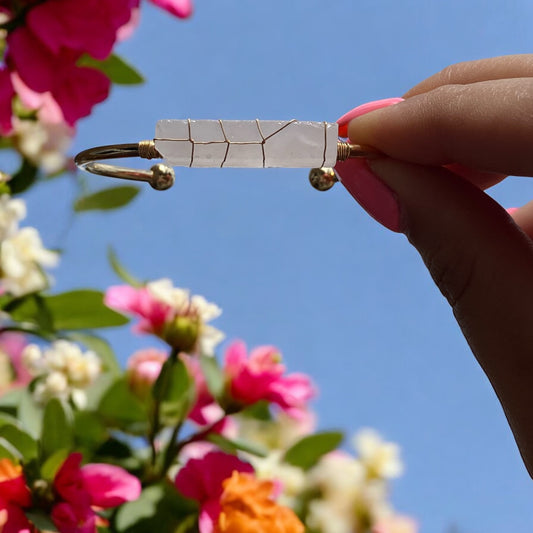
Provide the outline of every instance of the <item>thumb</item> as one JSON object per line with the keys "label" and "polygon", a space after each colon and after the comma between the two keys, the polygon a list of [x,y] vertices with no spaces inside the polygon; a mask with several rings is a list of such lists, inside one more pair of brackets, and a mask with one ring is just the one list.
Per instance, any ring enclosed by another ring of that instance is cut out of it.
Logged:
{"label": "thumb", "polygon": [[337,164],[337,170],[343,184],[371,215],[390,229],[403,232],[419,252],[437,285],[452,307],[455,316],[474,354],[491,382],[502,405],[529,473],[533,476],[533,354],[533,247],[531,241],[512,220],[506,211],[481,190],[446,169],[420,166],[383,158],[370,162],[351,160]]}

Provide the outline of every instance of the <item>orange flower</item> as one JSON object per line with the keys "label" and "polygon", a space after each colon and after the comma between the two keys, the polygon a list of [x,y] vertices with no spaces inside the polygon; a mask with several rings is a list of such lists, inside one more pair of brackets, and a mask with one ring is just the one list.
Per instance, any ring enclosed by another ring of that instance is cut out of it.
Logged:
{"label": "orange flower", "polygon": [[16,504],[27,508],[31,503],[31,497],[29,489],[26,485],[24,475],[21,466],[13,464],[9,459],[5,458],[0,459],[0,498],[8,502]]}
{"label": "orange flower", "polygon": [[220,500],[221,509],[215,533],[304,533],[304,527],[296,515],[291,509],[279,505],[273,500],[274,484],[269,481],[259,481],[251,474],[234,471],[231,477],[223,482],[224,490]]}

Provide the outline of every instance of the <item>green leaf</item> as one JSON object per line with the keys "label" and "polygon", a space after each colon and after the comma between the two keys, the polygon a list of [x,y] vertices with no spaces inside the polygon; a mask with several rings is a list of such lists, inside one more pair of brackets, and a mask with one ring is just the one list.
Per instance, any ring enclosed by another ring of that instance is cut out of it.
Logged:
{"label": "green leaf", "polygon": [[34,400],[31,393],[28,389],[23,389],[20,399],[17,415],[18,418],[21,422],[24,428],[32,437],[37,439],[41,435],[42,421],[42,409]]}
{"label": "green leaf", "polygon": [[38,167],[28,160],[29,159],[24,158],[20,167],[9,182],[9,188],[12,194],[19,194],[30,188],[36,180],[38,175]]}
{"label": "green leaf", "polygon": [[16,408],[19,406],[23,393],[25,389],[21,388],[17,388],[6,392],[0,396],[0,409],[3,409],[5,407],[12,408],[10,407]]}
{"label": "green leaf", "polygon": [[38,456],[38,445],[35,439],[33,439],[30,435],[14,425],[7,424],[0,427],[0,436],[6,440],[18,450],[22,456],[24,462],[28,462]]}
{"label": "green leaf", "polygon": [[61,449],[56,451],[46,459],[41,468],[41,476],[46,480],[53,480],[58,470],[65,460],[70,453],[68,449]]}
{"label": "green leaf", "polygon": [[203,374],[206,380],[207,386],[209,391],[215,399],[221,398],[224,392],[225,386],[225,382],[224,375],[218,364],[217,360],[213,357],[202,355],[200,357],[200,363]]}
{"label": "green leaf", "polygon": [[73,207],[75,212],[81,212],[93,210],[110,210],[122,207],[130,203],[136,197],[139,192],[138,187],[128,186],[118,186],[101,190],[94,193],[82,196],[75,201]]}
{"label": "green leaf", "polygon": [[55,525],[48,514],[43,511],[33,510],[26,510],[25,513],[26,517],[36,526],[37,530],[42,531],[50,531],[54,532],[58,531]]}
{"label": "green leaf", "polygon": [[174,424],[178,420],[183,420],[192,406],[195,396],[194,382],[189,373],[185,365],[181,359],[169,357],[165,362],[157,379],[152,390],[154,399],[161,401],[161,414],[163,419],[169,424]]}
{"label": "green leaf", "polygon": [[73,429],[74,436],[77,444],[92,449],[94,449],[101,445],[108,437],[108,433],[106,428],[96,413],[94,413],[87,411],[77,411],[75,414]]}
{"label": "green leaf", "polygon": [[0,436],[0,459],[6,458],[14,462],[18,462],[22,459],[22,455],[18,449],[14,447],[11,443],[4,438]]}
{"label": "green leaf", "polygon": [[98,409],[99,415],[110,425],[131,431],[131,426],[139,425],[139,423],[147,424],[147,410],[146,405],[137,398],[130,390],[126,378],[120,378],[106,391],[101,400]]}
{"label": "green leaf", "polygon": [[239,416],[242,416],[248,418],[252,418],[256,420],[267,422],[272,420],[272,415],[270,411],[269,402],[261,400],[251,405],[246,407],[239,412]]}
{"label": "green leaf", "polygon": [[41,439],[41,445],[43,457],[45,459],[54,453],[57,449],[70,449],[73,444],[73,436],[72,432],[73,418],[72,412],[68,405],[56,398],[52,398],[46,405],[44,410],[42,434]]}
{"label": "green leaf", "polygon": [[75,332],[68,335],[68,338],[74,341],[82,344],[88,349],[96,353],[99,357],[103,365],[104,370],[116,376],[121,374],[122,370],[114,352],[109,343],[104,339],[91,333],[79,332]]}
{"label": "green leaf", "polygon": [[118,532],[137,533],[174,533],[188,530],[181,529],[183,524],[192,525],[198,520],[198,507],[196,503],[183,497],[169,484],[151,485],[144,489],[137,501],[125,503],[117,511],[115,522],[115,527]]}
{"label": "green leaf", "polygon": [[120,262],[113,248],[110,245],[108,248],[108,259],[110,263],[113,270],[121,280],[134,287],[141,287],[144,285],[143,282],[138,279],[126,270],[126,269]]}
{"label": "green leaf", "polygon": [[11,314],[11,318],[16,321],[34,323],[44,329],[53,330],[65,330],[86,329],[124,325],[129,321],[126,317],[110,309],[104,304],[102,291],[88,290],[77,290],[49,296],[38,296],[34,295],[19,300],[8,305],[6,311]]}
{"label": "green leaf", "polygon": [[140,84],[144,83],[144,78],[136,69],[116,54],[113,54],[104,60],[97,60],[85,54],[78,62],[78,65],[97,69],[106,74],[113,83],[123,85],[127,85]]}
{"label": "green leaf", "polygon": [[307,470],[316,464],[322,456],[336,449],[343,440],[343,436],[342,432],[331,431],[318,433],[305,437],[296,443],[285,452],[284,461],[294,466]]}
{"label": "green leaf", "polygon": [[266,457],[268,454],[268,450],[258,444],[238,439],[229,439],[217,433],[212,433],[207,436],[206,440],[207,440],[217,445],[221,450],[235,455],[239,451],[243,451],[259,457]]}

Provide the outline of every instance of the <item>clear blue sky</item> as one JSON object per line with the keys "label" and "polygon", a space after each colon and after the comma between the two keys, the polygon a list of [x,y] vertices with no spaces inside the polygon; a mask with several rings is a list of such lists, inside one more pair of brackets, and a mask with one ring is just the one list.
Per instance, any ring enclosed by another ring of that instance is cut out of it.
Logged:
{"label": "clear blue sky", "polygon": [[[165,193],[147,189],[125,210],[105,215],[87,214],[78,218],[65,237],[74,188],[67,178],[38,187],[29,195],[30,222],[42,227],[46,244],[65,247],[66,253],[56,275],[59,289],[96,285],[102,288],[117,281],[104,259],[106,246],[113,243],[122,261],[142,278],[168,277],[218,303],[225,311],[216,324],[231,338],[242,338],[251,345],[273,343],[283,350],[289,369],[311,373],[322,392],[315,405],[322,427],[340,427],[350,432],[368,424],[401,445],[408,471],[394,486],[393,500],[398,508],[420,519],[423,533],[444,532],[455,523],[463,533],[531,533],[533,526],[533,484],[525,471],[498,402],[418,256],[403,237],[387,232],[367,216],[340,185],[325,194],[309,188],[306,170],[178,169],[176,187]],[[191,21],[179,22],[146,4],[137,34],[119,50],[145,73],[149,83],[141,87],[115,89],[110,100],[80,125],[75,150],[106,143],[134,142],[152,136],[159,118],[191,118],[336,120],[343,113],[364,101],[400,95],[412,85],[450,63],[502,54],[530,52],[533,44],[533,5],[529,0],[365,1],[272,0],[266,3],[248,0],[196,0],[196,13]],[[532,195],[530,181],[522,177],[500,186],[492,193],[506,207],[524,204]],[[109,334],[122,360],[148,340],[133,337],[126,331]],[[87,177],[91,188],[110,185],[104,178]]]}

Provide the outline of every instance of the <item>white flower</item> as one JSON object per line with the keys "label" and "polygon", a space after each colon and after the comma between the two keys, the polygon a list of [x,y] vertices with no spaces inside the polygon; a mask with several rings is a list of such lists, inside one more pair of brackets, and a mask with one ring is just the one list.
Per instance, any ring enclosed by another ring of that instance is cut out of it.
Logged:
{"label": "white flower", "polygon": [[43,350],[37,345],[28,345],[23,352],[23,361],[33,375],[41,377],[35,388],[35,397],[37,401],[44,402],[53,397],[64,399],[71,397],[79,407],[83,406],[85,398],[84,390],[93,383],[101,371],[101,364],[97,355],[93,351],[82,352],[78,345],[64,340],[58,340],[53,343],[50,348]]}
{"label": "white flower", "polygon": [[257,477],[281,482],[282,491],[278,498],[279,503],[284,506],[293,507],[297,499],[304,490],[306,482],[305,474],[302,469],[283,462],[283,457],[284,453],[280,450],[274,450],[263,458],[250,455],[248,458],[254,468]]}
{"label": "white flower", "polygon": [[13,199],[7,194],[0,195],[0,241],[14,234],[18,228],[18,222],[26,217],[26,206],[24,201],[20,199]]}
{"label": "white flower", "polygon": [[378,433],[371,429],[363,429],[356,434],[353,442],[361,461],[367,469],[369,476],[387,479],[399,477],[403,472],[404,468],[400,458],[400,449],[397,444],[390,442],[386,442],[380,437]]}
{"label": "white flower", "polygon": [[35,228],[25,227],[20,230],[0,243],[0,270],[2,278],[2,285],[6,291],[16,296],[41,290],[48,286],[48,280],[41,267],[51,267],[56,265],[58,261],[58,254],[44,248],[38,232]]}
{"label": "white flower", "polygon": [[41,120],[28,120],[14,119],[13,124],[14,130],[13,137],[15,145],[20,152],[35,165],[41,168],[47,173],[52,174],[61,170],[65,167],[67,159],[66,153],[71,143],[74,133],[74,129],[70,127],[64,122],[52,123]]}

